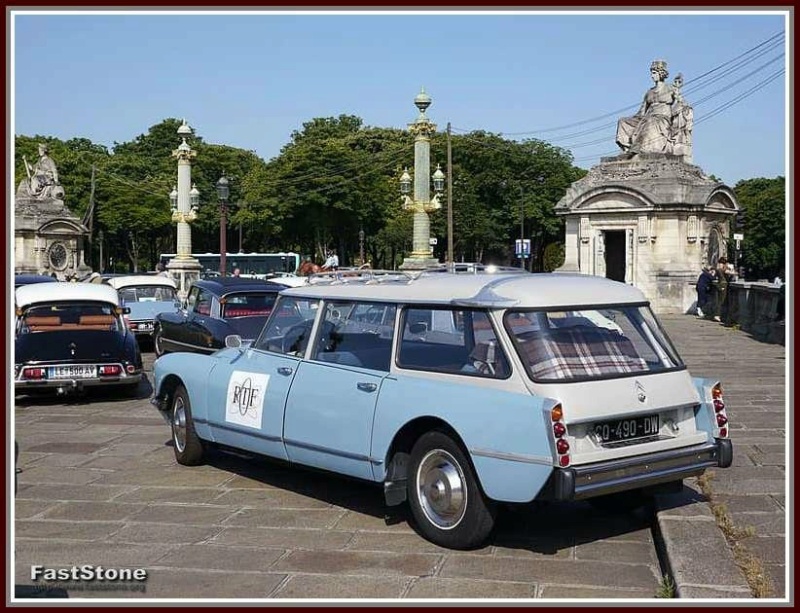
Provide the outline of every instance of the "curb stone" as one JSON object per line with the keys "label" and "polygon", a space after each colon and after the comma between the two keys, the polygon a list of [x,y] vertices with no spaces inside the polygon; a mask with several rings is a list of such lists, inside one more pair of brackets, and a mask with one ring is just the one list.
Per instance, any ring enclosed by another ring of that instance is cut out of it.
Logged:
{"label": "curb stone", "polygon": [[733,553],[717,525],[710,507],[700,493],[690,488],[687,483],[680,493],[659,495],[655,496],[656,528],[666,559],[667,572],[672,577],[677,598],[753,598],[750,588],[741,570],[735,562]]}

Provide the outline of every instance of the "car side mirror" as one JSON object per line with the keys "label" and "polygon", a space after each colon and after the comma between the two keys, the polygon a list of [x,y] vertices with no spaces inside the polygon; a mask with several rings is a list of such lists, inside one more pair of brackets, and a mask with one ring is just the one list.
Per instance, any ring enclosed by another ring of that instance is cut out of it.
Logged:
{"label": "car side mirror", "polygon": [[130,307],[126,307],[128,306],[124,307],[123,306],[121,310],[122,314],[126,315],[131,313],[131,311]]}
{"label": "car side mirror", "polygon": [[184,307],[183,303],[179,300],[175,300],[174,305],[175,308],[178,309],[184,308]]}
{"label": "car side mirror", "polygon": [[242,339],[240,335],[232,334],[234,335],[227,335],[225,338],[225,348],[237,348],[242,346]]}

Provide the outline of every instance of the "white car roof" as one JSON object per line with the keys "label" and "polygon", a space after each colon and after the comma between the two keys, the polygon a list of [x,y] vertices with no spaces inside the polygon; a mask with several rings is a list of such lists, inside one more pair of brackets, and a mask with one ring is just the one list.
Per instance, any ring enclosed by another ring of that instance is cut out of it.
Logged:
{"label": "white car roof", "polygon": [[112,277],[106,280],[105,283],[117,289],[134,286],[167,286],[177,290],[177,284],[172,278],[161,275],[130,275],[128,276]]}
{"label": "white car roof", "polygon": [[85,283],[59,282],[57,283],[48,283],[32,284],[20,287],[15,290],[15,300],[17,307],[23,308],[33,304],[48,303],[59,301],[83,300],[107,302],[119,306],[118,292],[108,285]]}
{"label": "white car roof", "polygon": [[444,273],[436,273],[405,281],[380,281],[349,283],[345,280],[340,283],[319,283],[283,290],[283,295],[336,299],[350,299],[412,303],[442,304],[492,308],[544,308],[641,303],[648,302],[643,293],[633,286],[591,275],[550,273],[530,274],[480,274],[468,275]]}

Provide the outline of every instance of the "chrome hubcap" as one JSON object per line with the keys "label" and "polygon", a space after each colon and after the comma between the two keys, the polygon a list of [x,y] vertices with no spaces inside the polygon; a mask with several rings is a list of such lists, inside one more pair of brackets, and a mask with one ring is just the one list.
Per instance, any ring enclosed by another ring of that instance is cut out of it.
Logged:
{"label": "chrome hubcap", "polygon": [[155,352],[158,356],[162,354],[162,335],[160,330],[155,334],[154,345]]}
{"label": "chrome hubcap", "polygon": [[421,461],[416,475],[417,490],[421,508],[427,519],[439,528],[446,530],[456,527],[464,517],[467,505],[467,494],[463,472],[457,461],[446,451],[439,449],[428,452]]}
{"label": "chrome hubcap", "polygon": [[174,443],[177,451],[181,453],[184,451],[186,443],[186,408],[182,397],[176,397],[173,407],[173,413],[172,426]]}

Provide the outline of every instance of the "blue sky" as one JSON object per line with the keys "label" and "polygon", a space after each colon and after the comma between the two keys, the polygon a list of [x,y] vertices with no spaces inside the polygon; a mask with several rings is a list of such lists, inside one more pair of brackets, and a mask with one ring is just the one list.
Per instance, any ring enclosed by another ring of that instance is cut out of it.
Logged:
{"label": "blue sky", "polygon": [[[702,119],[785,66],[784,45],[743,66],[729,63],[730,74],[693,93],[691,80],[698,86],[723,71],[697,79],[785,30],[785,15],[748,13],[620,14],[547,14],[517,12],[513,14],[276,14],[120,14],[14,15],[14,133],[88,139],[107,145],[129,141],[166,117],[184,117],[206,141],[249,149],[269,161],[289,141],[291,133],[313,118],[352,114],[361,117],[367,126],[404,128],[417,117],[413,99],[423,85],[434,101],[427,114],[443,129],[450,121],[455,133],[481,129],[515,138],[539,138],[571,149],[577,165],[588,169],[603,156],[618,153],[614,140],[616,120],[635,111],[651,83],[648,66],[654,58],[667,60],[671,79],[680,71],[684,76],[686,99],[695,105],[694,162],[731,185],[744,178],[786,175],[786,77],[782,76],[707,120]],[[699,102],[730,85],[730,89]]]}

